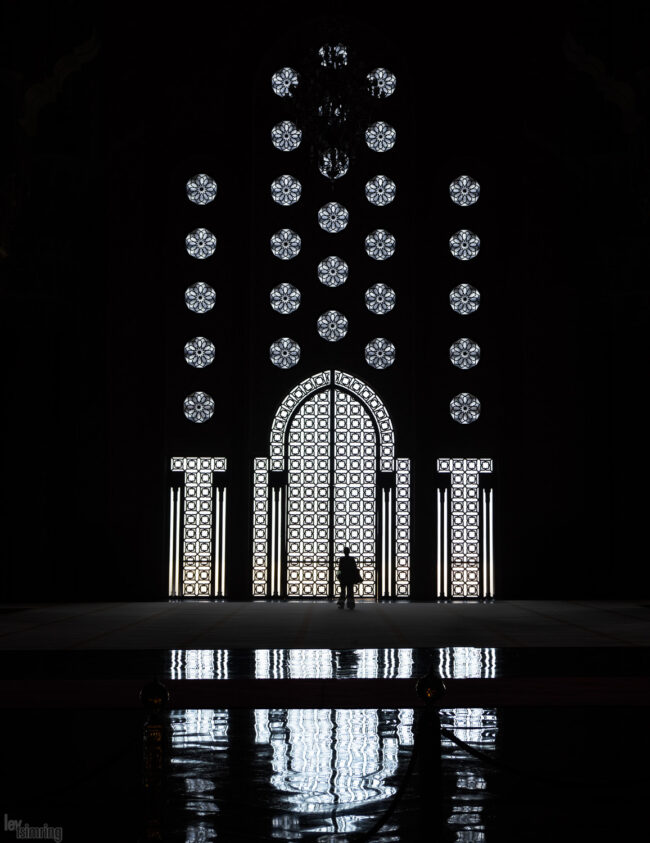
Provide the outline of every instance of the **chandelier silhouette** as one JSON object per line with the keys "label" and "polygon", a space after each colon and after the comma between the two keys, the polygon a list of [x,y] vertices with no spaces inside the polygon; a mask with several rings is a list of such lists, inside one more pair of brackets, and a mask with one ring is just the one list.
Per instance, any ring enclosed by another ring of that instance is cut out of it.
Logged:
{"label": "chandelier silhouette", "polygon": [[374,88],[357,55],[351,47],[336,40],[332,39],[316,49],[310,50],[303,60],[299,72],[299,82],[292,94],[297,126],[301,128],[311,156],[323,176],[333,182],[346,174],[356,155],[370,121]]}

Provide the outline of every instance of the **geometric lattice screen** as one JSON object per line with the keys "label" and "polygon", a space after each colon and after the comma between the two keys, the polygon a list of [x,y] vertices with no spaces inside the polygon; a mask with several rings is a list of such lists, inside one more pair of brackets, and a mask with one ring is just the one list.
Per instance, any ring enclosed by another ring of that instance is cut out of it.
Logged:
{"label": "geometric lattice screen", "polygon": [[488,458],[442,458],[437,461],[437,473],[450,475],[449,487],[438,489],[438,542],[438,595],[445,597],[494,597],[493,527],[493,496],[492,489],[480,483],[480,476],[493,473],[493,460]]}
{"label": "geometric lattice screen", "polygon": [[226,487],[218,483],[218,475],[226,471],[226,459],[209,457],[174,457],[171,461],[171,472],[183,472],[183,485],[174,485],[170,490],[169,583],[169,596],[225,596]]}
{"label": "geometric lattice screen", "polygon": [[364,580],[354,589],[359,596],[410,596],[410,460],[394,458],[394,437],[392,424],[383,403],[367,385],[343,372],[321,372],[296,386],[278,408],[271,430],[270,457],[254,459],[253,596],[331,597],[339,587],[333,578],[336,562],[347,545],[356,559]]}

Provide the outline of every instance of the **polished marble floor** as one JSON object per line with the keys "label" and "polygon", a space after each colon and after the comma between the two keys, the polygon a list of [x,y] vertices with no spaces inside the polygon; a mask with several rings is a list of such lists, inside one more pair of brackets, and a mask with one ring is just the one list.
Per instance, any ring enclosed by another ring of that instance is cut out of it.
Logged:
{"label": "polished marble floor", "polygon": [[113,650],[249,648],[263,647],[298,648],[432,647],[464,646],[485,647],[642,647],[650,645],[650,599],[635,601],[546,601],[358,602],[354,611],[340,610],[331,601],[253,601],[236,603],[223,601],[190,601],[133,603],[53,604],[30,606],[0,606],[0,649],[17,650]]}
{"label": "polished marble floor", "polygon": [[[158,721],[146,721],[140,712],[41,711],[36,721],[32,712],[17,710],[7,717],[0,766],[3,781],[2,810],[6,817],[37,827],[60,828],[63,841],[135,841],[166,840],[175,843],[206,843],[210,841],[303,841],[307,843],[358,843],[392,803],[410,765],[423,714],[411,709],[246,709],[174,709]],[[638,711],[621,707],[610,709],[442,709],[442,734],[437,746],[429,739],[419,745],[424,764],[416,763],[388,821],[370,840],[380,843],[447,841],[451,843],[503,843],[507,841],[582,843],[645,840],[645,804],[649,780],[645,761],[650,751],[650,735]]]}
{"label": "polished marble floor", "polygon": [[[359,603],[353,613],[328,602],[193,602],[0,606],[0,715],[4,721],[0,774],[5,783],[0,814],[33,827],[60,828],[62,840],[167,840],[177,843],[220,841],[303,841],[307,843],[442,841],[465,843],[638,840],[649,776],[650,733],[646,727],[650,706],[650,601],[498,601],[486,603]],[[414,681],[432,668],[448,687],[436,706],[443,733],[422,738],[426,715]],[[153,718],[144,711],[138,693],[154,676],[166,684],[171,696],[169,709]],[[371,837],[363,836],[393,806],[391,817]]]}

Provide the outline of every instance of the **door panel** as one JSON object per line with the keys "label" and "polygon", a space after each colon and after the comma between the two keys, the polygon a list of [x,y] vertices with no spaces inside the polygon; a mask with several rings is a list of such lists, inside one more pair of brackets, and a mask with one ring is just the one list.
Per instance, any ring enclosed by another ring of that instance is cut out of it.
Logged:
{"label": "door panel", "polygon": [[351,554],[356,558],[364,580],[354,589],[359,595],[374,596],[376,587],[375,560],[376,528],[376,467],[377,453],[375,428],[363,405],[346,392],[335,390],[334,469],[334,544],[333,553],[335,561],[342,555],[344,546],[350,547]]}
{"label": "door panel", "polygon": [[292,420],[287,439],[288,470],[286,576],[288,596],[327,596],[330,592],[330,559],[337,560],[347,545],[358,561],[364,581],[355,589],[360,595],[374,596],[376,588],[376,493],[377,445],[375,428],[368,413],[360,402],[345,391],[326,389],[312,396],[304,402]]}
{"label": "door panel", "polygon": [[287,551],[286,556],[287,596],[329,596],[330,527],[330,478],[331,398],[329,389],[317,393],[304,402],[293,419],[288,435]]}

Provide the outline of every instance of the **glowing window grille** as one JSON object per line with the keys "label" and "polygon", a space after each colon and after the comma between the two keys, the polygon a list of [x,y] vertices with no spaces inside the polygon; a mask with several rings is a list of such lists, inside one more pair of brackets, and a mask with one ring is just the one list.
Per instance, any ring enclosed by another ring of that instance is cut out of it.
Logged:
{"label": "glowing window grille", "polygon": [[377,68],[367,74],[369,84],[369,89],[372,95],[378,98],[382,98],[390,96],[394,93],[397,81],[395,74],[384,68]]}
{"label": "glowing window grille", "polygon": [[336,371],[334,380],[337,386],[343,387],[353,393],[371,412],[375,419],[379,429],[380,451],[380,471],[394,471],[395,447],[394,432],[390,417],[382,401],[370,387],[359,379],[343,372]]}
{"label": "glowing window grille", "polygon": [[376,474],[376,436],[373,424],[362,404],[346,392],[335,390],[334,471],[334,559],[338,560],[343,554],[344,547],[348,546],[357,563],[363,579],[355,588],[355,593],[360,596],[375,596]]}
{"label": "glowing window grille", "polygon": [[492,491],[479,487],[479,474],[493,472],[493,459],[438,458],[437,472],[450,474],[450,488],[438,490],[438,596],[469,597],[493,596],[494,570],[493,566]]}
{"label": "glowing window grille", "polygon": [[[169,596],[223,596],[225,588],[225,553],[226,489],[215,485],[214,472],[226,472],[226,458],[173,457],[171,461],[171,471],[184,473],[183,489],[170,489]],[[183,512],[182,529],[180,523],[181,507]]]}
{"label": "glowing window grille", "polygon": [[325,371],[308,378],[292,389],[282,402],[275,415],[272,425],[270,441],[270,468],[274,471],[280,471],[285,468],[284,455],[284,445],[287,425],[292,413],[299,403],[314,392],[330,383],[330,371]]}
{"label": "glowing window grille", "polygon": [[272,130],[271,135],[272,142],[275,147],[283,152],[296,150],[302,139],[302,132],[293,122],[285,120],[275,125]]}
{"label": "glowing window grille", "polygon": [[[377,594],[377,569],[382,577],[378,588],[382,596],[408,596],[410,592],[410,460],[395,460],[394,433],[390,417],[382,401],[368,385],[353,376],[336,370],[321,372],[301,382],[284,399],[274,417],[270,438],[270,457],[267,465],[255,460],[253,578],[253,596],[328,596],[339,588],[329,573],[347,545],[359,561],[364,580],[356,590],[363,597]],[[377,490],[378,472],[396,474],[383,478],[381,494]],[[285,480],[280,473],[289,468]],[[381,512],[376,508],[381,499]]]}
{"label": "glowing window grille", "polygon": [[390,150],[394,146],[396,139],[396,130],[386,123],[382,121],[378,121],[371,125],[365,132],[366,143],[371,150],[378,152],[382,152]]}
{"label": "glowing window grille", "polygon": [[[380,471],[394,471],[395,446],[393,426],[389,415],[382,401],[370,387],[359,379],[343,372],[334,371],[334,384],[348,390],[361,400],[374,417],[379,429],[380,447]],[[295,408],[304,398],[331,382],[331,375],[329,371],[324,371],[304,380],[288,394],[279,407],[273,420],[270,446],[271,470],[279,471],[284,469],[284,444],[287,424]]]}
{"label": "glowing window grille", "polygon": [[288,512],[287,535],[287,596],[327,596],[329,591],[330,467],[330,394],[328,389],[315,394],[302,404],[293,419],[288,435],[288,480],[287,503]]}
{"label": "glowing window grille", "polygon": [[317,321],[317,331],[320,336],[327,341],[334,342],[341,340],[346,336],[348,329],[348,318],[337,310],[329,310],[322,314]]}
{"label": "glowing window grille", "polygon": [[410,460],[405,458],[397,458],[396,462],[395,507],[395,597],[409,597],[410,591]]}
{"label": "glowing window grille", "polygon": [[268,513],[268,458],[255,458],[254,465],[253,514],[253,596],[266,596],[268,592],[268,542],[269,536]]}

